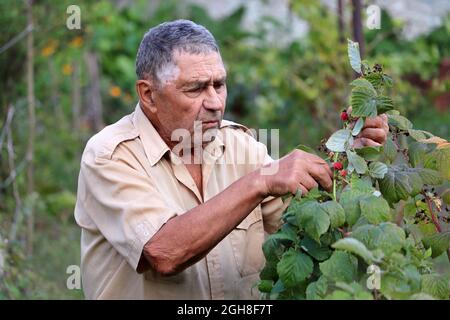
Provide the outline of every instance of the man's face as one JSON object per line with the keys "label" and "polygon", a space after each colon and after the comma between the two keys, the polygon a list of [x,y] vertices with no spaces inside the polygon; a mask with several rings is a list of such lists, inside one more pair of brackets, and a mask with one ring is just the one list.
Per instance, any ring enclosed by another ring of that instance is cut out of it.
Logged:
{"label": "man's face", "polygon": [[[157,110],[156,115],[158,122],[159,129],[166,139],[171,137],[172,133],[177,129],[184,129],[189,131],[192,138],[195,130],[210,138],[202,143],[207,143],[211,141],[211,137],[215,135],[220,125],[223,115],[226,103],[227,91],[225,82],[226,78],[226,72],[219,53],[200,54],[177,53],[173,55],[176,63],[176,68],[170,72],[167,76],[163,75],[163,81],[161,89],[155,91],[153,98]],[[202,121],[201,125],[194,126],[194,121]]]}

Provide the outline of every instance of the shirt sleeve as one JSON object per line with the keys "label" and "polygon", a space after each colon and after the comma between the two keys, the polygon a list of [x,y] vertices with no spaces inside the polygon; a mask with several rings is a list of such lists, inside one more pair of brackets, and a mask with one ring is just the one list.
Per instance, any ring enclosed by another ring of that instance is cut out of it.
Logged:
{"label": "shirt sleeve", "polygon": [[175,211],[169,208],[152,180],[141,167],[140,171],[131,165],[132,160],[127,161],[116,157],[109,158],[99,157],[89,153],[84,155],[81,164],[77,205],[77,211],[81,213],[77,222],[83,226],[83,218],[90,220],[112,246],[124,257],[134,270],[136,270],[144,246],[151,238],[168,220],[177,215]]}

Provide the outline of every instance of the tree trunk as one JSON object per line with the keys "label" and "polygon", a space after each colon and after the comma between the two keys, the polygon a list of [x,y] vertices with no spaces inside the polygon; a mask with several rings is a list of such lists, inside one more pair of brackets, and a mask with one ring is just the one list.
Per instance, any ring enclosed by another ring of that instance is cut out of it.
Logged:
{"label": "tree trunk", "polygon": [[[27,90],[28,112],[28,125],[29,129],[27,150],[26,155],[27,165],[28,163],[27,172],[27,197],[31,199],[34,191],[34,168],[33,164],[35,131],[36,124],[35,117],[35,107],[34,84],[34,64],[33,31],[27,34],[27,58],[26,62],[27,68]],[[34,212],[33,203],[31,200],[30,204],[29,213],[27,221],[27,254],[31,256],[33,249],[34,219]],[[33,15],[32,11],[33,7],[33,0],[28,0],[26,5],[27,11],[27,24],[33,26]]]}
{"label": "tree trunk", "polygon": [[89,87],[87,95],[87,110],[86,114],[88,123],[90,127],[93,131],[97,132],[103,128],[104,124],[103,120],[102,107],[102,102],[100,90],[100,75],[98,61],[96,54],[92,52],[88,51],[85,55],[85,59],[87,64],[87,68],[89,75]]}
{"label": "tree trunk", "polygon": [[343,5],[343,0],[337,0],[337,8],[338,26],[339,43],[343,43],[345,42],[345,38],[344,36],[345,32],[344,27]]}
{"label": "tree trunk", "polygon": [[81,128],[80,120],[81,102],[81,98],[80,75],[80,65],[77,60],[73,65],[73,71],[72,80],[73,84],[72,89],[72,115],[73,119],[72,124],[74,130],[78,135]]}
{"label": "tree trunk", "polygon": [[359,44],[361,59],[363,59],[365,54],[365,50],[364,37],[362,23],[362,4],[361,0],[352,0],[353,8],[353,31],[354,41],[358,42]]}

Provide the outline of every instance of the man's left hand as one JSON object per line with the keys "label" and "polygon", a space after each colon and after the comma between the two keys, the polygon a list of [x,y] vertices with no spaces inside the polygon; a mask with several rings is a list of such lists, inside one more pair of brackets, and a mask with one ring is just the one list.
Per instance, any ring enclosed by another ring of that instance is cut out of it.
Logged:
{"label": "man's left hand", "polygon": [[371,118],[367,118],[363,127],[361,131],[355,139],[354,142],[354,148],[359,148],[367,146],[382,146],[386,142],[388,133],[389,133],[388,118],[386,114],[383,114],[376,117]]}

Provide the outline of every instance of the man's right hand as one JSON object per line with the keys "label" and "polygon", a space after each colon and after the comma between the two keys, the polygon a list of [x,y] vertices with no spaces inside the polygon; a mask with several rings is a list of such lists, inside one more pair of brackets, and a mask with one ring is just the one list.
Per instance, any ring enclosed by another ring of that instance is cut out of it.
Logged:
{"label": "man's right hand", "polygon": [[332,184],[332,172],[329,166],[324,160],[317,156],[300,150],[294,150],[286,156],[265,166],[260,169],[260,176],[262,183],[262,191],[265,196],[282,196],[289,193],[295,194],[300,187],[303,194],[320,185],[326,190],[331,192]]}

